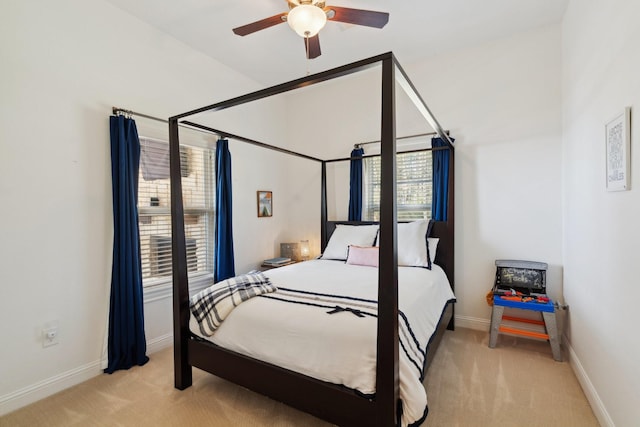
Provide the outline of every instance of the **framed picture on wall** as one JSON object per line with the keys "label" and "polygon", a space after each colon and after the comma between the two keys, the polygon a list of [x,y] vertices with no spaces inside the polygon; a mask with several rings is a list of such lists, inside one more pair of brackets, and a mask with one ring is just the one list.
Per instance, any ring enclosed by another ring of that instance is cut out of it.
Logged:
{"label": "framed picture on wall", "polygon": [[257,209],[258,217],[271,217],[273,212],[272,197],[272,191],[257,191]]}
{"label": "framed picture on wall", "polygon": [[630,179],[630,107],[626,107],[624,110],[605,125],[606,157],[606,187],[608,191],[623,191],[629,189]]}

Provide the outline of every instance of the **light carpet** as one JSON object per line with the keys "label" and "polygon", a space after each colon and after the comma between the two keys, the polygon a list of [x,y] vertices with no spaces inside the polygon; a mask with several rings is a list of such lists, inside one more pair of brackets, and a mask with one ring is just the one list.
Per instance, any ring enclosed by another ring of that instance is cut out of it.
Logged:
{"label": "light carpet", "polygon": [[[504,427],[548,426],[586,427],[599,425],[568,362],[554,362],[548,342],[500,335],[496,349],[488,349],[488,333],[460,328],[455,331],[447,331],[425,379],[429,402],[429,414],[423,427],[487,426]],[[104,374],[4,416],[0,418],[0,426],[230,426],[318,427],[331,425],[316,418],[194,368],[193,386],[183,391],[173,388],[172,348],[149,355],[151,360],[144,366],[108,375]]]}

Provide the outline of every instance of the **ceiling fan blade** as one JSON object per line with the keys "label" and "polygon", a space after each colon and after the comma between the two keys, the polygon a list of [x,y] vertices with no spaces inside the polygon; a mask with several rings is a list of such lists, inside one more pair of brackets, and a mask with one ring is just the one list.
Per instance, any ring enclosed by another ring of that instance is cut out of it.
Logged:
{"label": "ceiling fan blade", "polygon": [[283,17],[287,17],[287,13],[281,13],[246,25],[235,28],[232,30],[236,35],[244,36],[270,27],[284,22]]}
{"label": "ceiling fan blade", "polygon": [[[328,19],[341,22],[378,28],[383,28],[388,23],[389,17],[389,13],[366,10],[341,7],[329,6],[325,9],[328,13]],[[331,13],[332,10],[335,13]]]}
{"label": "ceiling fan blade", "polygon": [[312,59],[316,58],[321,55],[321,52],[318,35],[316,35],[307,39],[303,39],[305,44],[305,48],[308,59]]}

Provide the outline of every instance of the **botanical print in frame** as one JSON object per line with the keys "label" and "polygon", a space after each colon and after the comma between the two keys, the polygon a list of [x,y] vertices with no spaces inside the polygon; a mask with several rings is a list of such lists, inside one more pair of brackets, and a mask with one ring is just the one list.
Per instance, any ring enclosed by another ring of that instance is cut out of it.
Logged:
{"label": "botanical print in frame", "polygon": [[272,198],[272,191],[257,191],[257,209],[258,217],[271,217],[273,213]]}
{"label": "botanical print in frame", "polygon": [[608,191],[623,191],[629,189],[630,177],[630,109],[628,106],[623,112],[607,123],[605,127],[606,155],[606,186]]}

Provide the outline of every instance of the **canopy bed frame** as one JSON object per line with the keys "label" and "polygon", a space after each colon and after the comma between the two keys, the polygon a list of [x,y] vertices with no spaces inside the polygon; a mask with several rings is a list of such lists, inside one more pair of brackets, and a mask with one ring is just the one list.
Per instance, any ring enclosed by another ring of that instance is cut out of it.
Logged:
{"label": "canopy bed frame", "polygon": [[[199,368],[341,426],[392,426],[398,424],[401,407],[399,397],[398,276],[397,255],[396,168],[396,132],[395,83],[398,82],[434,130],[448,145],[442,149],[450,150],[448,193],[448,220],[435,222],[431,236],[440,237],[436,261],[444,270],[452,287],[454,283],[454,153],[452,141],[429,110],[392,53],[387,53],[356,62],[174,116],[169,119],[170,149],[173,280],[174,340],[174,361],[175,387],[182,390],[192,385],[192,367]],[[376,394],[374,398],[366,398],[343,386],[327,383],[223,348],[195,336],[189,329],[189,296],[181,180],[178,125],[185,125],[244,142],[318,162],[321,166],[321,245],[323,252],[336,223],[327,220],[327,200],[326,171],[327,163],[346,159],[323,160],[211,128],[185,118],[204,112],[221,110],[361,71],[380,65],[382,69],[381,164],[380,254],[378,276],[378,296]],[[429,346],[427,365],[431,359],[446,327],[453,330],[453,305],[449,302]]]}

